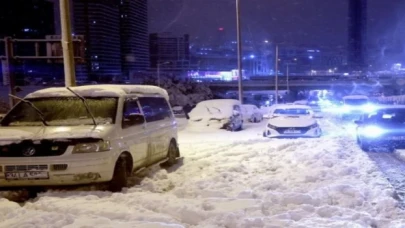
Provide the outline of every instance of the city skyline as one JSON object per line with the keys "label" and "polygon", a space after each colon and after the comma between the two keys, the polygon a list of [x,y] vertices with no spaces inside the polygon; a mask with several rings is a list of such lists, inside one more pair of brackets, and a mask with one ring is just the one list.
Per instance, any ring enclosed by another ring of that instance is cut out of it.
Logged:
{"label": "city skyline", "polygon": [[[297,44],[329,46],[347,46],[348,22],[347,18],[348,12],[348,1],[322,0],[312,0],[302,1],[290,0],[282,1],[252,0],[247,1],[241,0],[242,35],[244,39],[249,39],[255,41],[266,39]],[[212,34],[219,28],[223,28],[227,39],[230,40],[235,39],[235,0],[176,0],[172,1],[166,0],[149,0],[150,22],[150,33],[157,32],[171,32],[178,35],[189,33],[192,42],[204,41],[212,39]],[[403,35],[403,22],[401,12],[405,5],[402,0],[393,0],[388,2],[381,0],[369,1],[368,14],[368,28],[369,44],[376,45],[381,36],[392,36],[392,31],[396,31],[397,36]],[[284,15],[294,15],[289,18]]]}

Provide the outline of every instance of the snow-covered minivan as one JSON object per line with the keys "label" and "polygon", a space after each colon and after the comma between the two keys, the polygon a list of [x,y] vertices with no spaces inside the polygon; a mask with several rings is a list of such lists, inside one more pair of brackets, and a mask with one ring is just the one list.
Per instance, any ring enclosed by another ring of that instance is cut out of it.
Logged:
{"label": "snow-covered minivan", "polygon": [[19,98],[20,102],[4,116],[0,123],[0,187],[17,187],[72,185],[108,182],[111,191],[119,191],[126,186],[127,178],[136,170],[155,164],[164,162],[168,165],[174,164],[180,155],[177,142],[177,124],[168,101],[169,97],[166,90],[154,86],[126,85],[92,85],[67,88],[50,88],[37,91],[27,95],[24,99]]}

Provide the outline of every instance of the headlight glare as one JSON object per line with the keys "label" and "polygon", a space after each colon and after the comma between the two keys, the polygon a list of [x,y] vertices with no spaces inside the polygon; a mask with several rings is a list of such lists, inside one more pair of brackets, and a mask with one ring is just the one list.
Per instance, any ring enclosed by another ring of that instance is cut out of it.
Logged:
{"label": "headlight glare", "polygon": [[108,141],[97,141],[99,142],[83,143],[76,144],[73,150],[73,153],[84,153],[101,152],[108,151],[111,149],[110,142]]}
{"label": "headlight glare", "polygon": [[379,137],[385,133],[384,129],[380,128],[376,126],[368,126],[364,128],[363,128],[361,132],[362,135],[369,138],[375,138]]}

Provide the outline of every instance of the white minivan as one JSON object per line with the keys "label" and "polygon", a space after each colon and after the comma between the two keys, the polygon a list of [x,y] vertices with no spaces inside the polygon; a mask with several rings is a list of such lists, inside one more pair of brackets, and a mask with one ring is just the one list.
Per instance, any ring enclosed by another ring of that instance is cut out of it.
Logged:
{"label": "white minivan", "polygon": [[151,165],[164,162],[168,165],[174,164],[180,155],[177,142],[177,124],[168,101],[169,97],[166,90],[153,86],[129,85],[92,85],[67,88],[49,88],[34,92],[21,99],[19,103],[4,116],[0,123],[0,188],[15,187],[74,185],[107,182],[111,191],[119,191],[126,186],[128,177],[135,171]]}

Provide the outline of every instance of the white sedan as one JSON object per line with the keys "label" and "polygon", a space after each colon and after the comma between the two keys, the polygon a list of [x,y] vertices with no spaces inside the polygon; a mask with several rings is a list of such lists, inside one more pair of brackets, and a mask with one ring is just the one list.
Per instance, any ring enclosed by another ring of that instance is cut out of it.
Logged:
{"label": "white sedan", "polygon": [[264,137],[321,137],[322,131],[319,125],[313,110],[309,106],[303,105],[296,105],[292,104],[290,105],[274,105],[270,113],[270,118],[263,134]]}

